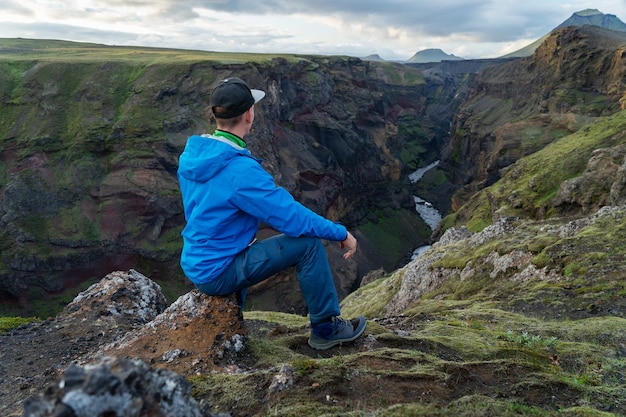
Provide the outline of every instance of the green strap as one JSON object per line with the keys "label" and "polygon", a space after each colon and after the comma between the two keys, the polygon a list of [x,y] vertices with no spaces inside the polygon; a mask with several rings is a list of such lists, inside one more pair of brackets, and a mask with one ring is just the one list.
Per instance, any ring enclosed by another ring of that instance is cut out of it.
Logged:
{"label": "green strap", "polygon": [[227,139],[231,141],[239,146],[246,149],[247,145],[245,141],[244,141],[240,138],[238,136],[226,131],[219,130],[215,130],[214,135],[216,137],[222,137]]}

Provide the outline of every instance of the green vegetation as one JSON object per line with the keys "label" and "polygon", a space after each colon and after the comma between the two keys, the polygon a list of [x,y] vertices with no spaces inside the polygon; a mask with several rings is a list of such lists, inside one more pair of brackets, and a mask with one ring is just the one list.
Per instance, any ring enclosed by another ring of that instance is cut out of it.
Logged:
{"label": "green vegetation", "polygon": [[39,321],[39,319],[32,317],[27,318],[23,317],[0,317],[0,333],[2,333],[17,327],[27,324]]}
{"label": "green vegetation", "polygon": [[[616,416],[625,410],[621,400],[626,393],[622,382],[626,376],[626,361],[616,354],[626,333],[626,320],[617,318],[573,320],[543,320],[491,307],[489,302],[464,303],[444,300],[426,300],[414,309],[407,311],[401,322],[381,325],[369,320],[367,332],[369,341],[324,352],[305,350],[307,334],[302,317],[279,313],[246,312],[244,319],[260,323],[260,329],[250,336],[247,353],[258,364],[255,370],[237,374],[202,375],[189,378],[196,400],[205,399],[216,407],[211,411],[268,416],[421,416],[439,416],[456,415],[474,417],[487,415],[508,416],[526,415],[533,416]],[[292,383],[285,391],[269,393],[267,389],[282,365],[290,366]],[[365,288],[359,303],[363,305],[382,283],[376,282]]]}
{"label": "green vegetation", "polygon": [[531,335],[526,331],[519,335],[515,335],[513,331],[509,330],[506,334],[506,340],[513,342],[518,343],[528,348],[536,348],[543,347],[547,348],[554,347],[557,341],[557,338],[553,336],[547,339],[543,338],[539,335]]}
{"label": "green vegetation", "polygon": [[[561,214],[552,204],[561,184],[566,180],[578,177],[583,173],[594,150],[617,145],[625,142],[626,112],[619,112],[588,125],[575,133],[560,139],[539,151],[518,161],[508,168],[502,179],[495,184],[482,190],[471,197],[467,204],[457,212],[457,224],[466,224],[472,231],[477,231],[491,224],[493,213],[497,211],[501,215],[517,216],[524,218],[545,218]],[[593,190],[586,190],[590,195]]]}
{"label": "green vegetation", "polygon": [[279,54],[229,53],[159,48],[116,46],[109,46],[100,44],[80,43],[52,40],[0,39],[0,61],[7,61],[14,62],[38,60],[52,62],[84,62],[88,63],[109,62],[115,62],[142,63],[146,64],[212,61],[228,64],[262,62],[278,58],[294,61],[302,59],[290,54]]}
{"label": "green vegetation", "polygon": [[385,69],[388,78],[387,83],[398,85],[418,85],[426,83],[420,71],[416,69],[396,63],[383,61],[375,64]]}
{"label": "green vegetation", "polygon": [[379,279],[368,284],[360,288],[359,290],[348,295],[343,301],[342,313],[346,316],[351,317],[358,315],[363,315],[367,317],[374,317],[383,316],[385,312],[385,307],[397,292],[399,288],[405,269],[398,269],[391,276]]}
{"label": "green vegetation", "polygon": [[[378,250],[381,256],[390,261],[390,264],[397,264],[408,256],[407,247],[416,247],[426,238],[430,235],[431,231],[427,225],[418,223],[415,213],[411,211],[402,209],[396,210],[375,211],[371,216],[372,220],[364,225],[359,227],[359,231],[364,234],[368,241],[377,242]],[[414,242],[411,246],[408,242]]]}
{"label": "green vegetation", "polygon": [[428,132],[422,119],[412,116],[401,116],[398,121],[398,130],[397,137],[399,141],[404,144],[400,150],[400,159],[405,167],[409,170],[414,170],[426,165],[425,161],[428,157],[429,142],[431,141],[432,134]]}

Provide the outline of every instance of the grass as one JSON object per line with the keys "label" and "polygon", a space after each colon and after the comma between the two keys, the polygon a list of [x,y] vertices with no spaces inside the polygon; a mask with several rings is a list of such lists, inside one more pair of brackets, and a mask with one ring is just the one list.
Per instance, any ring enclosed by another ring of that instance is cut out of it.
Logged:
{"label": "grass", "polygon": [[39,319],[34,317],[0,317],[0,333],[3,333],[14,328],[27,324],[39,321]]}
{"label": "grass", "polygon": [[[297,353],[306,342],[305,318],[284,313],[246,312],[245,319],[260,322],[262,332],[250,334],[247,354],[255,360],[256,368],[242,374],[222,374],[190,378],[196,399],[204,399],[215,405],[214,411],[255,415],[316,416],[376,416],[455,415],[471,417],[532,415],[541,416],[568,415],[611,416],[623,409],[621,398],[626,393],[622,383],[626,377],[626,361],[616,355],[626,330],[626,320],[613,317],[593,318],[582,320],[546,320],[495,308],[488,301],[470,304],[449,300],[427,300],[406,312],[398,334],[375,322],[368,322],[367,338],[376,342],[367,349],[369,341],[352,348],[348,347],[315,354]],[[286,391],[270,393],[266,389],[283,364],[292,369],[292,385]],[[614,412],[602,411],[609,404]],[[365,293],[369,294],[372,288],[365,287]]]}
{"label": "grass", "polygon": [[163,63],[186,63],[202,61],[212,61],[225,64],[259,62],[264,62],[279,58],[295,61],[303,59],[291,54],[269,54],[213,52],[207,51],[125,46],[112,46],[100,44],[50,40],[36,40],[17,38],[19,39],[0,39],[0,61],[18,62],[22,61],[73,62],[99,63],[108,62],[123,62],[149,65]]}
{"label": "grass", "polygon": [[[502,178],[496,183],[473,195],[466,205],[457,212],[457,224],[467,224],[474,232],[490,224],[494,211],[498,211],[501,215],[519,216],[526,218],[546,218],[560,214],[557,208],[553,207],[553,201],[561,184],[565,181],[579,176],[583,173],[592,154],[596,149],[605,148],[621,144],[626,141],[626,112],[622,111],[601,119],[584,127],[575,133],[561,138],[537,152],[518,161],[508,168]],[[512,196],[517,203],[515,206],[511,206]],[[591,196],[594,191],[586,189],[587,194]],[[606,192],[598,192],[599,195],[606,195]]]}

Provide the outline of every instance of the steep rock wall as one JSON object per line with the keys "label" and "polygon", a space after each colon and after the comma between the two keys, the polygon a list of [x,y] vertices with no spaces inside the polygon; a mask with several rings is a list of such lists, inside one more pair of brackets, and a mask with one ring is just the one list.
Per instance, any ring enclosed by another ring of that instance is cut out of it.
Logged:
{"label": "steep rock wall", "polygon": [[[7,300],[18,299],[23,308],[34,298],[42,298],[39,287],[48,292],[60,292],[115,269],[143,267],[156,278],[181,276],[177,261],[181,245],[179,234],[184,222],[176,175],[177,159],[189,134],[212,132],[215,123],[205,111],[210,90],[217,80],[236,74],[255,87],[266,90],[268,97],[260,103],[252,135],[247,138],[252,153],[263,159],[275,179],[314,211],[348,225],[364,244],[355,267],[335,266],[339,288],[354,288],[360,276],[374,268],[395,266],[429,235],[412,208],[406,165],[417,166],[437,154],[431,133],[443,123],[426,112],[425,84],[418,70],[395,64],[381,64],[340,57],[261,58],[258,62],[230,65],[214,61],[153,62],[105,58],[37,60],[28,57],[10,62],[0,61],[0,294]],[[406,234],[396,239],[397,248],[385,256],[375,233],[360,233],[363,226],[399,216]],[[417,137],[411,133],[414,126],[422,126],[425,133]],[[329,251],[334,266],[340,251]],[[410,157],[403,160],[400,155],[410,147]]]}
{"label": "steep rock wall", "polygon": [[532,56],[488,67],[471,77],[466,87],[466,98],[460,106],[453,122],[450,141],[444,153],[442,167],[448,167],[450,178],[459,188],[452,201],[452,206],[455,211],[475,192],[493,183],[501,176],[500,171],[522,157],[537,151],[557,139],[575,131],[595,117],[608,115],[620,109],[626,89],[623,80],[626,73],[626,34],[589,26],[564,28],[553,32],[535,52]]}

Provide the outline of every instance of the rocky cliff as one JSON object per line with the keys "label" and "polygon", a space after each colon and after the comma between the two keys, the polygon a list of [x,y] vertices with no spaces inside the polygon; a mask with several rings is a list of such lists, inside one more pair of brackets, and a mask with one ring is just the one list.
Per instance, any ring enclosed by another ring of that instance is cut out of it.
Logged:
{"label": "rocky cliff", "polygon": [[[406,262],[413,248],[429,241],[430,229],[414,212],[412,194],[417,193],[444,213],[459,210],[477,191],[495,182],[512,163],[575,131],[589,121],[620,109],[624,90],[623,34],[591,26],[556,30],[532,56],[524,59],[465,62],[460,66],[417,67],[343,57],[252,56],[248,57],[171,50],[119,48],[58,42],[43,46],[34,41],[14,40],[2,48],[0,56],[1,212],[0,295],[15,313],[28,314],[36,300],[47,299],[48,314],[53,315],[80,290],[111,270],[139,267],[161,282],[171,299],[190,289],[177,264],[183,218],[176,178],[177,158],[189,134],[211,131],[213,123],[205,108],[211,85],[220,78],[236,73],[269,94],[260,106],[249,146],[281,184],[312,209],[352,228],[362,244],[355,263],[344,264],[336,247],[327,246],[341,298],[351,292],[367,272],[380,268],[390,271]],[[277,277],[266,297],[267,286],[258,286],[255,306],[302,312],[302,303],[290,274]],[[408,182],[408,173],[440,158],[442,163],[417,185]],[[274,232],[261,229],[261,237]]]}
{"label": "rocky cliff", "polygon": [[379,278],[352,293],[342,304],[343,314],[366,313],[370,318],[365,335],[353,343],[320,352],[307,347],[307,318],[298,315],[257,311],[245,312],[241,323],[235,302],[188,292],[165,309],[159,286],[135,271],[111,273],[77,297],[56,318],[30,324],[0,334],[1,371],[0,408],[4,415],[30,417],[111,415],[120,416],[259,416],[268,415],[303,416],[372,414],[377,415],[553,416],[556,408],[561,416],[623,416],[626,372],[626,308],[623,283],[626,207],[612,206],[576,220],[556,218],[543,222],[505,216],[477,234],[463,228],[450,228],[432,248],[400,270]]}
{"label": "rocky cliff", "polygon": [[[188,289],[177,265],[181,242],[179,234],[184,222],[176,177],[177,159],[189,134],[210,132],[215,126],[205,108],[213,82],[235,73],[268,94],[260,105],[253,133],[248,139],[250,149],[283,186],[314,211],[347,225],[363,243],[355,264],[334,267],[341,296],[349,293],[368,270],[382,267],[389,270],[406,261],[413,249],[428,239],[430,231],[415,212],[407,178],[409,170],[432,161],[438,153],[442,119],[427,112],[426,84],[417,70],[397,64],[367,62],[352,58],[254,56],[237,63],[239,57],[154,49],[131,49],[57,42],[42,46],[35,41],[15,40],[0,51],[0,247],[0,294],[5,302],[17,302],[26,315],[35,301],[69,290],[68,295],[53,301],[49,314],[59,310],[58,302],[67,303],[86,280],[92,282],[107,271],[140,266],[162,282],[171,298]],[[341,259],[339,249],[328,248],[332,260]],[[290,309],[302,302],[289,300],[280,308]],[[284,293],[292,293],[289,282]]]}
{"label": "rocky cliff", "polygon": [[623,81],[626,69],[624,50],[626,43],[626,34],[591,26],[577,28],[571,27],[554,31],[532,56],[488,67],[471,78],[467,85],[466,98],[459,107],[453,122],[450,141],[442,158],[449,167],[450,179],[461,187],[454,197],[452,204],[454,211],[462,206],[469,196],[500,178],[502,169],[524,156],[533,153],[565,135],[577,131],[581,126],[597,117],[610,114],[621,109],[626,87]]}

